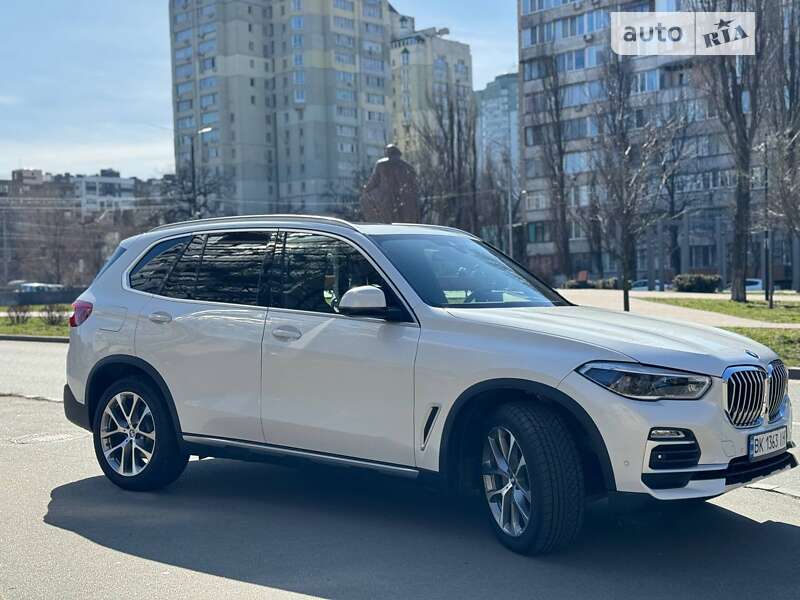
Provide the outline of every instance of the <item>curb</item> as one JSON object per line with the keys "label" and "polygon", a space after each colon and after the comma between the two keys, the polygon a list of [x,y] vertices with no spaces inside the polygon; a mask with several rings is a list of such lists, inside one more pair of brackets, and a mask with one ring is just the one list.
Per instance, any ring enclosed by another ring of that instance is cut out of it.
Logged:
{"label": "curb", "polygon": [[[20,335],[0,334],[0,341],[13,341],[36,342],[61,343],[69,344],[69,337],[45,336]],[[798,371],[800,377],[800,369]]]}

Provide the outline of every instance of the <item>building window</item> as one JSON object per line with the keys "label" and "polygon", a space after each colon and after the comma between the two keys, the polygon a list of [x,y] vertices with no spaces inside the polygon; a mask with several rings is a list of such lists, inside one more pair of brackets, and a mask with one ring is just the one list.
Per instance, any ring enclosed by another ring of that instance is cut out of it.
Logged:
{"label": "building window", "polygon": [[176,92],[179,96],[193,91],[193,82],[189,81],[190,82],[184,82],[176,85]]}
{"label": "building window", "polygon": [[333,0],[334,8],[350,12],[354,12],[354,2],[351,0]]}
{"label": "building window", "polygon": [[215,39],[210,40],[199,43],[197,48],[199,54],[211,54],[216,52],[217,48],[217,43]]}
{"label": "building window", "polygon": [[336,99],[339,101],[352,102],[356,102],[356,95],[354,91],[346,89],[336,89]]}
{"label": "building window", "polygon": [[216,87],[217,83],[216,77],[207,77],[200,80],[200,89],[210,89]]}
{"label": "building window", "polygon": [[341,64],[354,65],[356,64],[355,55],[350,53],[340,52],[335,52],[335,59],[336,63]]}
{"label": "building window", "polygon": [[298,88],[294,90],[294,101],[298,103],[303,103],[306,101],[305,90],[304,88]]}
{"label": "building window", "polygon": [[209,58],[205,58],[200,61],[200,68],[201,72],[214,71],[216,68],[216,60],[214,56]]}
{"label": "building window", "polygon": [[177,31],[175,34],[175,39],[176,43],[182,43],[191,40],[193,36],[193,29],[184,29],[186,30]]}
{"label": "building window", "polygon": [[340,71],[336,70],[336,78],[338,82],[348,84],[354,84],[355,78],[355,74],[351,72],[344,71]]}
{"label": "building window", "polygon": [[208,112],[201,115],[201,124],[206,125],[215,124],[219,122],[219,112]]}
{"label": "building window", "polygon": [[302,30],[304,27],[304,16],[293,16],[290,20],[290,25],[291,29],[296,30]]}
{"label": "building window", "polygon": [[181,61],[191,59],[193,54],[192,46],[187,46],[187,47],[176,50],[175,57],[176,61]]}
{"label": "building window", "polygon": [[184,117],[177,120],[176,124],[178,129],[187,129],[195,127],[195,121],[193,115],[188,117]]}
{"label": "building window", "polygon": [[194,73],[193,63],[186,64],[180,65],[175,68],[175,72],[176,78],[184,78],[191,77]]}
{"label": "building window", "polygon": [[337,16],[333,16],[333,26],[339,29],[351,30],[355,30],[355,23],[354,19],[343,17]]}
{"label": "building window", "polygon": [[385,99],[384,95],[380,94],[374,94],[368,93],[366,97],[368,103],[372,104],[383,105],[385,104]]}
{"label": "building window", "polygon": [[528,223],[528,241],[531,243],[546,243],[551,241],[550,227],[548,222],[541,221],[537,222]]}
{"label": "building window", "polygon": [[185,112],[193,109],[193,102],[190,98],[189,100],[178,101],[177,106],[177,112]]}

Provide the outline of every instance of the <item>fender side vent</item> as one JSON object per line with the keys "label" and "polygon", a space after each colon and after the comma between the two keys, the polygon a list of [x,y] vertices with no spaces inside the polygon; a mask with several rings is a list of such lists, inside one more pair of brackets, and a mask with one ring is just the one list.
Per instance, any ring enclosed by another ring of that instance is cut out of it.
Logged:
{"label": "fender side vent", "polygon": [[431,431],[438,415],[440,409],[439,406],[432,406],[429,413],[424,426],[423,431],[423,437],[421,446],[420,450],[424,450],[427,444],[429,437]]}

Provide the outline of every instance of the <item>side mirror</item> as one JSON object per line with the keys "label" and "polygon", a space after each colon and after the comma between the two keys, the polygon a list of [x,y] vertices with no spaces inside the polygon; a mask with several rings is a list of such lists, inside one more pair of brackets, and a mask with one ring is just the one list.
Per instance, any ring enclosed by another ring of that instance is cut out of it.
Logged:
{"label": "side mirror", "polygon": [[384,292],[379,288],[375,286],[360,286],[348,290],[342,297],[338,304],[338,309],[340,313],[350,316],[361,316],[385,318],[387,314],[387,304]]}

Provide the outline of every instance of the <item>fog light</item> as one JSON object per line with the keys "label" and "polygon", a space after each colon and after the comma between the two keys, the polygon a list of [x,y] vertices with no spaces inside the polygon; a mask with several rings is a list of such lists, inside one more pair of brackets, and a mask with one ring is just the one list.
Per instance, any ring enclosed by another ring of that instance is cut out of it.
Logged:
{"label": "fog light", "polygon": [[658,441],[680,440],[693,439],[692,433],[682,429],[662,428],[655,429],[651,429],[649,436],[649,440]]}

